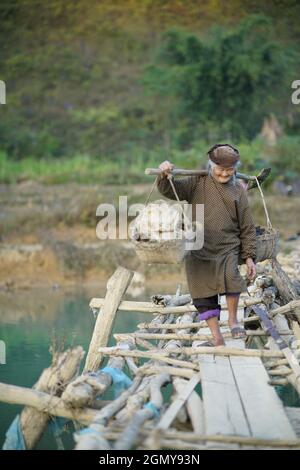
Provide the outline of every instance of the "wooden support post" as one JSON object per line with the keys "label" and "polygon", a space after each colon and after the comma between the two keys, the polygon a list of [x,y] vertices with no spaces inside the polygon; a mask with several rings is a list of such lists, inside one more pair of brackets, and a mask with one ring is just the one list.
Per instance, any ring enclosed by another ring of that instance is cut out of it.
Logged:
{"label": "wooden support post", "polygon": [[123,295],[125,292],[132,278],[133,274],[131,271],[119,266],[107,283],[107,291],[101,311],[97,318],[85,365],[84,372],[96,371],[100,366],[103,356],[98,351],[99,348],[107,345],[110,336],[117,311]]}

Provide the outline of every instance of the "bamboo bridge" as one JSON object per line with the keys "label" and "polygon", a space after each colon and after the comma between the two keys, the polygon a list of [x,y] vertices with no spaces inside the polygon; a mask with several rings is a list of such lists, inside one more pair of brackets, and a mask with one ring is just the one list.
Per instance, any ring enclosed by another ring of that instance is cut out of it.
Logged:
{"label": "bamboo bridge", "polygon": [[[84,353],[81,346],[54,355],[52,365],[43,372],[38,382],[30,389],[2,383],[0,387],[0,401],[22,404],[24,408],[10,429],[3,448],[10,449],[20,445],[12,435],[16,427],[24,440],[20,448],[31,449],[35,447],[50,419],[59,416],[74,422],[76,449],[120,450],[131,449],[172,449],[195,450],[230,449],[300,449],[300,408],[285,407],[274,387],[290,385],[300,394],[300,300],[294,286],[277,261],[272,259],[272,272],[256,279],[251,295],[241,295],[237,317],[246,329],[246,340],[232,339],[227,320],[226,306],[222,304],[220,323],[226,346],[211,347],[202,344],[212,338],[205,322],[197,322],[197,310],[191,303],[190,295],[180,293],[180,285],[174,295],[154,295],[151,302],[125,301],[123,297],[132,279],[133,273],[122,267],[118,268],[108,281],[105,298],[93,298],[89,304],[96,317],[94,330],[82,372],[78,373]],[[149,322],[138,324],[135,331],[114,335],[115,346],[107,347],[117,312],[122,316],[122,311],[149,313]],[[115,399],[102,401],[101,396],[110,386],[115,393]]]}

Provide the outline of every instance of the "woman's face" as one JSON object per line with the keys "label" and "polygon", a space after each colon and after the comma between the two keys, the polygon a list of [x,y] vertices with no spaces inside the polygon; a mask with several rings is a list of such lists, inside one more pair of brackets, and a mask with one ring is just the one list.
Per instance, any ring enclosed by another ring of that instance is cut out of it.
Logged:
{"label": "woman's face", "polygon": [[217,182],[222,183],[227,183],[233,175],[235,172],[235,167],[225,168],[221,167],[223,166],[216,165],[213,169],[212,172],[213,176],[216,180]]}

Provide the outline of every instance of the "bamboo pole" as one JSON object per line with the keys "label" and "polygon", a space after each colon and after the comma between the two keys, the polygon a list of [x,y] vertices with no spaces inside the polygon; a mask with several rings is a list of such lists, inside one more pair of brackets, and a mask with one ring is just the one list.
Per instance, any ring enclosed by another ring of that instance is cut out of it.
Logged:
{"label": "bamboo pole", "polygon": [[172,376],[183,377],[181,378],[190,379],[196,374],[193,370],[189,369],[185,369],[181,367],[180,368],[164,366],[150,365],[146,365],[139,368],[138,371],[144,375],[148,375],[149,376],[165,372]]}
{"label": "bamboo pole", "polygon": [[269,312],[269,317],[271,318],[279,313],[282,314],[288,315],[289,313],[293,314],[298,310],[300,309],[300,300],[292,300],[283,306],[273,309]]}
{"label": "bamboo pole", "polygon": [[[286,377],[290,384],[291,383],[298,393],[300,396],[300,367],[297,359],[290,349],[288,348],[284,348],[284,349],[280,351],[284,355],[288,362],[290,367],[291,367],[292,371],[292,372]],[[273,338],[270,338],[270,347],[272,351],[272,352],[278,350],[278,346],[276,342]],[[283,368],[286,366],[282,366]],[[291,369],[285,368],[289,370]]]}
{"label": "bamboo pole", "polygon": [[284,367],[280,367],[270,370],[268,370],[268,374],[271,376],[282,376],[284,377],[289,375],[293,373],[293,372],[290,368],[283,366]]}
{"label": "bamboo pole", "polygon": [[[288,365],[288,361],[286,358],[282,358],[284,359],[273,360],[265,362],[264,364],[267,369],[272,369],[270,368],[278,367],[282,365]],[[299,361],[300,350],[296,350],[298,351],[295,351],[295,355]]]}
{"label": "bamboo pole", "polygon": [[284,378],[279,378],[281,379],[272,379],[268,381],[268,384],[272,386],[285,386],[289,384],[289,382],[288,380]]}
{"label": "bamboo pole", "polygon": [[97,415],[100,412],[91,408],[68,408],[63,402],[60,397],[54,396],[48,393],[38,391],[34,389],[16,386],[3,383],[0,383],[0,402],[21,405],[35,409],[36,412],[45,415],[46,415],[49,420],[49,415],[62,417],[67,419],[74,420],[84,425],[88,425]]}
{"label": "bamboo pole", "polygon": [[142,347],[146,349],[147,350],[152,350],[157,348],[154,345],[147,341],[137,337],[136,339],[135,337],[135,341],[137,345]]}
{"label": "bamboo pole", "polygon": [[[170,323],[171,324],[164,323],[163,325],[148,323],[143,323],[136,325],[140,329],[149,329],[153,330],[158,329],[156,330],[165,329],[171,329],[173,330],[178,329],[193,328],[191,329],[207,328],[207,324],[205,320],[200,322],[194,322],[191,324],[187,323],[181,324],[180,323],[176,324]],[[240,322],[245,324],[254,322],[259,320],[259,317],[255,315],[241,320]],[[219,322],[219,327],[228,327],[228,321],[223,321]]]}
{"label": "bamboo pole", "polygon": [[[127,301],[122,301],[118,307],[120,311],[140,312],[152,314],[158,314],[156,313],[167,315],[172,314],[176,314],[180,315],[184,313],[191,312],[197,312],[196,307],[192,304],[187,304],[183,306],[165,306],[167,307],[156,305],[151,302]],[[92,298],[89,305],[92,310],[94,309],[96,310],[101,309],[104,304],[105,299],[101,298]],[[262,302],[261,299],[251,299],[240,299],[239,308],[243,308],[248,306],[255,305]]]}
{"label": "bamboo pole", "polygon": [[[222,356],[242,356],[249,357],[272,358],[283,358],[284,356],[283,352],[276,350],[268,351],[270,350],[265,350],[245,349],[245,350],[223,346],[211,347],[205,347],[201,346],[196,348],[190,347],[181,347],[176,349],[164,350],[161,351],[157,349],[146,353],[137,350],[127,351],[108,348],[100,348],[101,353],[105,355],[115,355],[137,357],[148,357],[152,359],[157,359],[174,354],[184,354],[188,356],[203,354],[208,354]],[[147,353],[147,356],[143,355]]]}
{"label": "bamboo pole", "polygon": [[[248,437],[236,435],[214,435],[198,434],[193,432],[172,430],[170,429],[166,431],[161,431],[160,438],[170,439],[170,443],[174,439],[184,442],[197,443],[205,442],[228,443],[259,447],[271,447],[278,448],[283,447],[300,448],[300,439],[267,439],[252,437]],[[154,427],[145,425],[141,430],[141,434],[145,437],[152,433],[153,433]],[[112,426],[109,432],[116,432],[114,433],[122,432],[123,428],[118,426]]]}
{"label": "bamboo pole", "polygon": [[[180,315],[187,312],[197,312],[197,309],[191,303],[183,306],[167,307],[156,305],[150,302],[126,301],[122,301],[117,310],[124,311],[128,311],[135,313],[144,312],[142,313],[169,315],[170,314]],[[272,310],[268,313],[271,318],[278,313],[286,314],[298,312],[300,308],[300,300],[292,300],[285,305]],[[240,299],[238,308],[243,308],[262,303],[262,298],[247,298],[245,299]],[[93,298],[90,302],[90,308],[98,310],[102,307],[105,299],[101,298]],[[245,323],[252,321],[258,320],[258,316],[253,316],[245,319]],[[221,310],[227,310],[225,307]]]}

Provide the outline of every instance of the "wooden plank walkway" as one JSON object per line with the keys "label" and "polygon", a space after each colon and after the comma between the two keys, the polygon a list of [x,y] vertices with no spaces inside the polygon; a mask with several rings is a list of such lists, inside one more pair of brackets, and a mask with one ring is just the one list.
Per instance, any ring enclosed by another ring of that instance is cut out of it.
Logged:
{"label": "wooden plank walkway", "polygon": [[[200,365],[205,421],[205,434],[233,435],[269,439],[295,439],[296,435],[285,412],[284,407],[273,387],[268,384],[268,375],[260,358],[254,357],[231,356],[227,357],[208,355],[204,355],[199,360]],[[226,340],[226,346],[238,348],[246,348],[243,340]],[[221,320],[226,320],[227,314],[222,311]],[[244,316],[241,308],[238,315],[239,320]],[[223,332],[229,330],[225,328],[221,328]]]}

